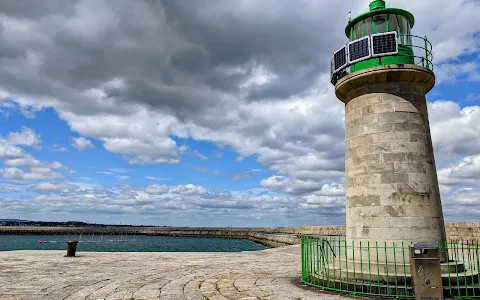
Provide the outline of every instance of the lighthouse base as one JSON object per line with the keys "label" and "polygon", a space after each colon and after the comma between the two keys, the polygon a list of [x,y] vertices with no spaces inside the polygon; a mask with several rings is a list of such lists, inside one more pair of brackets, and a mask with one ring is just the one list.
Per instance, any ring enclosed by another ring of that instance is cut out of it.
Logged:
{"label": "lighthouse base", "polygon": [[[355,244],[348,246],[344,238],[310,238],[304,237],[302,241],[302,283],[326,290],[350,293],[361,295],[390,296],[400,298],[411,298],[415,292],[412,286],[411,263],[409,255],[409,245],[388,244],[375,242],[364,244]],[[480,275],[479,268],[480,264],[478,243],[462,243],[453,242],[439,246],[439,250],[446,254],[446,262],[440,263],[441,281],[441,287],[445,298],[456,297],[480,298]]]}

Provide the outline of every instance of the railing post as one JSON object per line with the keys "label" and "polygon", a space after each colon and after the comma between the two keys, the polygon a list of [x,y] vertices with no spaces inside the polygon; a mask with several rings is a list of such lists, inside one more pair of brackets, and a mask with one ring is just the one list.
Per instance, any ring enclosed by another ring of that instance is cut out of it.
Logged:
{"label": "railing post", "polygon": [[428,52],[429,52],[428,49],[428,40],[426,36],[424,37],[425,49],[425,53],[426,65],[427,69],[430,69],[429,63],[429,59],[427,58],[429,57]]}

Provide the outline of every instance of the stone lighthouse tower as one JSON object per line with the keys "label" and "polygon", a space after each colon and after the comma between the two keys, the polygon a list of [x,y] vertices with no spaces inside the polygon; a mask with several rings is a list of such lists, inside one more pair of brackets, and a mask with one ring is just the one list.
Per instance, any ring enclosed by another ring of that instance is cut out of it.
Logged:
{"label": "stone lighthouse tower", "polygon": [[[334,53],[332,61],[332,79],[338,99],[345,103],[346,181],[346,241],[404,242],[424,241],[444,244],[446,237],[429,124],[425,95],[433,88],[435,81],[431,59],[431,46],[427,39],[411,35],[411,29],[414,25],[414,16],[404,9],[386,8],[384,0],[375,0],[370,5],[370,11],[350,20],[344,31],[351,42]],[[416,37],[419,41],[411,43]]]}
{"label": "stone lighthouse tower", "polygon": [[426,37],[419,37],[410,33],[415,21],[413,15],[406,10],[386,7],[384,0],[376,0],[370,3],[369,11],[349,21],[344,31],[350,42],[333,53],[331,67],[331,81],[335,88],[336,95],[345,105],[346,237],[316,237],[308,236],[302,238],[302,282],[322,289],[368,295],[423,299],[442,299],[442,293],[447,296],[480,298],[480,244],[447,242],[434,157],[425,95],[432,89],[435,83],[432,60],[432,47]]}

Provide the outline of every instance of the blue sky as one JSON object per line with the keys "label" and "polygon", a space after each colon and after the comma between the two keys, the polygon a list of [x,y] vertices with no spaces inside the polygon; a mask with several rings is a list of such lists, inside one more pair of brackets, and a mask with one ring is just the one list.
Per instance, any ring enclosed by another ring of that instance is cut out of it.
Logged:
{"label": "blue sky", "polygon": [[[346,7],[352,10],[354,16],[366,11],[369,1],[306,1],[300,5],[295,2],[262,1],[196,6],[174,1],[154,4],[119,0],[114,2],[83,0],[71,5],[63,4],[47,5],[32,3],[25,7],[0,3],[0,164],[0,218],[165,225],[216,226],[273,226],[345,224],[344,123],[344,105],[336,99],[329,77],[331,53],[347,42],[343,32],[347,16]],[[456,19],[475,20],[480,13],[479,1],[440,1],[434,8],[424,1],[390,0],[386,6],[405,8],[417,16],[413,34],[427,36],[433,45],[436,85],[427,96],[431,130],[446,221],[476,221],[480,214],[480,42],[478,38],[480,23],[474,22],[467,28],[460,26]]]}
{"label": "blue sky", "polygon": [[[183,185],[196,182],[209,189],[245,190],[259,187],[258,184],[261,179],[275,174],[266,167],[258,163],[255,154],[239,161],[235,161],[238,155],[227,146],[220,146],[207,141],[198,141],[173,137],[179,146],[188,146],[187,150],[181,154],[180,164],[133,165],[123,160],[121,155],[107,151],[102,147],[102,143],[96,140],[90,140],[95,147],[85,150],[80,150],[72,146],[72,138],[79,137],[78,133],[71,131],[67,123],[59,118],[54,109],[47,108],[35,113],[35,118],[28,118],[17,111],[19,110],[14,108],[3,112],[1,123],[0,134],[6,136],[11,132],[20,131],[23,126],[31,128],[42,138],[42,147],[38,149],[29,149],[31,154],[41,161],[58,161],[76,170],[76,174],[71,176],[71,180],[82,180],[104,186],[112,186],[126,183],[134,185],[147,185],[153,183],[161,183],[171,185]],[[55,151],[55,148],[65,148],[65,151]]]}

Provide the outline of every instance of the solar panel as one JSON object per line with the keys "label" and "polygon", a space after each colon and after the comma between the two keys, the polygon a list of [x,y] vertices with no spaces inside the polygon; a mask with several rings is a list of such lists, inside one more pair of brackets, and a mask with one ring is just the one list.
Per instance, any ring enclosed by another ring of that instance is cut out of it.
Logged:
{"label": "solar panel", "polygon": [[376,57],[380,56],[393,55],[398,53],[398,49],[397,34],[396,32],[389,32],[385,33],[376,34],[372,35],[372,56]]}
{"label": "solar panel", "polygon": [[341,69],[346,67],[347,65],[347,55],[346,46],[343,46],[343,47],[336,51],[333,56],[332,61],[332,66],[333,72],[332,70],[332,75]]}
{"label": "solar panel", "polygon": [[350,64],[363,60],[367,59],[371,57],[370,40],[369,36],[366,36],[366,37],[353,41],[348,44],[349,64]]}

